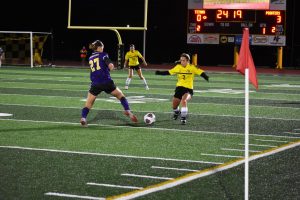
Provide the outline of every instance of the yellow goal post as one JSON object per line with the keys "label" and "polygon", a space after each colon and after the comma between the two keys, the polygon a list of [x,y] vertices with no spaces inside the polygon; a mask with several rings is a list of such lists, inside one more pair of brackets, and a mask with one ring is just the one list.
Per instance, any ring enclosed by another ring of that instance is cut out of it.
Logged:
{"label": "yellow goal post", "polygon": [[128,25],[124,26],[83,26],[85,25],[79,26],[75,26],[71,24],[72,10],[72,0],[69,0],[68,13],[68,24],[67,28],[69,29],[88,30],[109,30],[114,31],[116,35],[118,40],[117,55],[117,68],[119,69],[123,68],[124,60],[124,45],[122,41],[121,34],[120,36],[119,30],[130,31],[142,31],[144,32],[143,43],[143,54],[145,58],[146,35],[147,25],[148,5],[148,0],[144,0],[144,15],[143,26],[139,27],[129,26]]}

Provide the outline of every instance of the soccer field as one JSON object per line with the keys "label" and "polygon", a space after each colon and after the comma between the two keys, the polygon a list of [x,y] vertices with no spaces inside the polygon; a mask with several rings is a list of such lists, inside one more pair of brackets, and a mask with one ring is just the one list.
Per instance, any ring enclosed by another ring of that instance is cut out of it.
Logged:
{"label": "soccer field", "polygon": [[[145,90],[140,79],[135,75],[128,90],[123,90],[128,71],[118,70],[111,73],[116,85],[120,87],[128,99],[132,110],[138,117],[139,123],[132,123],[123,113],[121,104],[114,98],[106,94],[100,94],[87,119],[89,124],[87,128],[81,127],[79,122],[90,82],[88,69],[62,68],[39,68],[5,67],[0,70],[0,199],[52,199],[157,199],[161,200],[172,199],[244,199],[244,77],[237,73],[207,72],[210,77],[209,83],[199,77],[195,77],[194,94],[193,99],[188,103],[189,113],[186,125],[181,125],[180,120],[172,121],[171,102],[177,78],[173,76],[155,76],[153,71],[144,69],[143,73],[151,90]],[[300,195],[300,82],[300,75],[286,75],[258,74],[259,90],[250,85],[250,128],[249,199],[298,199]],[[156,115],[156,122],[152,125],[146,125],[143,121],[143,116],[150,111]]]}

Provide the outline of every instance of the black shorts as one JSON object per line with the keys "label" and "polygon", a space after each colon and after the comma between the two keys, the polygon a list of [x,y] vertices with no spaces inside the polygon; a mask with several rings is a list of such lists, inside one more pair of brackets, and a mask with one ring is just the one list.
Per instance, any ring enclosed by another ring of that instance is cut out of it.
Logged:
{"label": "black shorts", "polygon": [[89,90],[90,93],[95,96],[99,95],[102,91],[107,92],[105,93],[109,94],[116,89],[116,86],[113,81],[110,82],[102,84],[92,85],[91,86]]}
{"label": "black shorts", "polygon": [[181,86],[177,86],[179,87],[176,87],[174,97],[180,99],[182,99],[182,96],[187,93],[189,93],[192,97],[193,95],[193,89],[186,88]]}
{"label": "black shorts", "polygon": [[137,66],[129,66],[130,69],[133,69],[137,71],[137,70],[141,69],[139,65],[135,65]]}

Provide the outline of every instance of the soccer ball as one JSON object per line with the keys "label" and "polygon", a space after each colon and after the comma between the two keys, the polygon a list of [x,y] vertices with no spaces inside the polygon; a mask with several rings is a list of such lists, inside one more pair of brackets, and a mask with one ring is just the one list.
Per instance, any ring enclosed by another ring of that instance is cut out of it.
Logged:
{"label": "soccer ball", "polygon": [[152,113],[147,113],[144,117],[144,122],[149,125],[154,123],[156,120],[156,118],[154,114]]}

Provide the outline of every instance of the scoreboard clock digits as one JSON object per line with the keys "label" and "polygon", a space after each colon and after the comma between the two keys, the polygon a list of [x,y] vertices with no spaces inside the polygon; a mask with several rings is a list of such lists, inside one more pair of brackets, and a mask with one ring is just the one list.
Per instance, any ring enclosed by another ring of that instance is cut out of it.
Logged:
{"label": "scoreboard clock digits", "polygon": [[285,35],[285,11],[279,10],[253,10],[231,9],[193,9],[189,10],[188,25],[188,33],[213,33],[236,34],[242,34],[242,27],[249,26],[251,34],[268,35]]}

